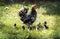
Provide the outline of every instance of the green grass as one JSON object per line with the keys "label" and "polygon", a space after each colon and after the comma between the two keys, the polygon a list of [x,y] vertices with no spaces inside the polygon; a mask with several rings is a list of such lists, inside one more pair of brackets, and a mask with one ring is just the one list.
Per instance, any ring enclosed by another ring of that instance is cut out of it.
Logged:
{"label": "green grass", "polygon": [[[32,39],[60,39],[60,31],[59,33],[60,29],[60,15],[59,17],[60,13],[60,10],[59,12],[60,8],[60,3],[58,2],[52,2],[54,3],[50,2],[41,2],[36,4],[38,5],[37,12],[37,18],[35,22],[34,22],[32,26],[36,26],[39,22],[41,23],[42,27],[39,31],[36,31],[35,29],[31,31],[28,31],[27,25],[23,24],[23,23],[20,19],[18,15],[18,11],[23,5],[24,4],[19,4],[19,3],[4,5],[3,3],[3,6],[0,6],[0,39],[26,39],[26,36],[29,35],[30,35]],[[47,26],[48,24],[49,29],[45,30],[47,29],[44,29],[43,24],[44,21],[47,21]],[[26,29],[27,30],[22,31],[21,26],[24,25],[25,25]],[[32,5],[33,4],[29,4],[28,2],[27,6],[29,7],[29,13]],[[13,26],[16,22],[17,26],[17,29],[13,29]],[[5,9],[5,7],[9,7],[9,9]],[[45,12],[45,16],[44,14]]]}

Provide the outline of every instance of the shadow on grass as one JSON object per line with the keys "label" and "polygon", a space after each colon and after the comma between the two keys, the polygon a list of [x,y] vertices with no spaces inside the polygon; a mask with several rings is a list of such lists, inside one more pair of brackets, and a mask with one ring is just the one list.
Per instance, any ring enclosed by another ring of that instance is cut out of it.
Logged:
{"label": "shadow on grass", "polygon": [[39,2],[41,3],[37,3],[39,9],[40,7],[45,8],[47,14],[50,15],[60,15],[60,2]]}
{"label": "shadow on grass", "polygon": [[52,3],[51,5],[47,5],[46,7],[47,11],[47,14],[52,15],[60,15],[60,3]]}
{"label": "shadow on grass", "polygon": [[60,39],[60,37],[55,37],[52,39]]}
{"label": "shadow on grass", "polygon": [[5,28],[5,24],[2,22],[0,22],[0,28],[1,30],[4,26]]}
{"label": "shadow on grass", "polygon": [[33,1],[32,3],[27,1],[22,1],[24,2],[13,2],[15,3],[7,2],[0,2],[0,6],[5,6],[15,4],[21,4],[25,6],[28,6],[30,3],[31,5],[35,3]]}

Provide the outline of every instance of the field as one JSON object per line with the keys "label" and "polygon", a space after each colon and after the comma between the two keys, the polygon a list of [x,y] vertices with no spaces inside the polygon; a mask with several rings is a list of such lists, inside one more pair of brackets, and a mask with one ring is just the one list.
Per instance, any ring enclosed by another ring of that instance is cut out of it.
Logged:
{"label": "field", "polygon": [[[34,3],[30,4],[32,3],[25,4],[19,3],[8,4],[0,3],[0,39],[26,39],[26,36],[29,35],[30,35],[31,39],[60,39],[60,2],[40,2],[36,4],[38,5],[37,12],[37,19],[36,20],[32,25],[34,28],[40,21],[42,28],[41,26],[40,30],[32,29],[34,30],[28,31],[27,25],[23,24],[22,20],[21,22],[19,15],[18,17],[18,11],[21,7],[25,6],[25,5],[29,7],[29,12],[27,13],[30,13],[31,8],[33,4]],[[47,25],[49,28],[50,29],[45,29],[43,25],[44,21],[47,21]],[[26,29],[23,31],[21,28],[22,25],[25,25]],[[16,30],[15,28],[14,30],[13,26],[16,22],[17,26]],[[6,9],[6,7],[7,7],[7,8]]]}

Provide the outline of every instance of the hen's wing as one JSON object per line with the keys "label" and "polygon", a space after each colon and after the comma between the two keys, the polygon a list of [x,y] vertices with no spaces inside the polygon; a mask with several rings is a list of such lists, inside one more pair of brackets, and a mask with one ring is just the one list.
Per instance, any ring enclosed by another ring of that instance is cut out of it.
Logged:
{"label": "hen's wing", "polygon": [[31,24],[29,25],[33,24],[36,19],[36,14],[37,16],[36,10],[33,8],[32,7],[31,12],[27,17],[27,19],[23,22],[26,24]]}

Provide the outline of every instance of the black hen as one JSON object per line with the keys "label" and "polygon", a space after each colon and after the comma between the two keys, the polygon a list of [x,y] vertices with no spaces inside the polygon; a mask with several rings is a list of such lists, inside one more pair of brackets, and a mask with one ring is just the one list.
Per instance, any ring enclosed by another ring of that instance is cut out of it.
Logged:
{"label": "black hen", "polygon": [[37,14],[36,9],[37,8],[36,4],[32,7],[31,12],[28,16],[27,11],[29,10],[25,9],[26,10],[22,11],[22,14],[20,11],[19,16],[22,18],[20,18],[24,24],[30,25],[33,24],[36,19]]}
{"label": "black hen", "polygon": [[36,11],[32,6],[31,12],[28,16],[26,20],[24,22],[25,24],[29,24],[29,25],[33,24],[36,19],[37,12]]}

